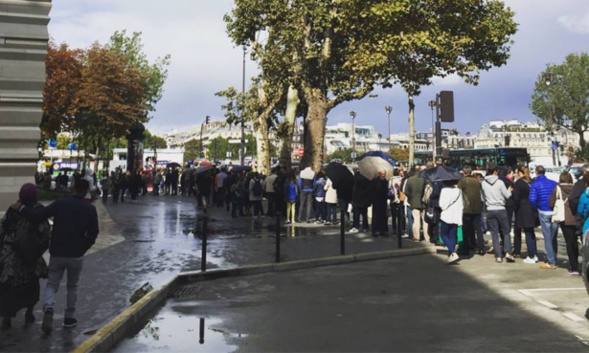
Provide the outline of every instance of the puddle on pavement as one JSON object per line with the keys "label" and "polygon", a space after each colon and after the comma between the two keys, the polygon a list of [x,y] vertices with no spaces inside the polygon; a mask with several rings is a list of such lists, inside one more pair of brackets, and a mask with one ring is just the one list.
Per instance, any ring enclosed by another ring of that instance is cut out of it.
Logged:
{"label": "puddle on pavement", "polygon": [[233,341],[246,338],[247,334],[230,332],[224,328],[222,319],[216,318],[203,318],[196,315],[182,315],[177,312],[168,312],[164,309],[148,322],[132,337],[127,338],[111,351],[114,352],[228,352],[235,351],[239,346],[226,343],[229,338]]}

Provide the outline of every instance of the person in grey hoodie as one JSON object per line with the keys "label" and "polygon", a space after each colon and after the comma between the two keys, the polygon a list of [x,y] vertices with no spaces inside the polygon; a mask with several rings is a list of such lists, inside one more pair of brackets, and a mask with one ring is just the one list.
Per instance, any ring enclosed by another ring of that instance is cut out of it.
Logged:
{"label": "person in grey hoodie", "polygon": [[498,168],[494,165],[488,165],[487,175],[482,183],[482,197],[487,209],[487,224],[492,236],[493,246],[495,254],[496,262],[500,263],[503,262],[503,251],[505,255],[506,262],[514,262],[515,260],[512,254],[511,240],[510,236],[506,236],[503,243],[503,249],[500,248],[499,229],[504,234],[509,234],[509,226],[506,208],[505,206],[507,201],[511,195],[511,191],[506,188],[505,184],[498,177]]}

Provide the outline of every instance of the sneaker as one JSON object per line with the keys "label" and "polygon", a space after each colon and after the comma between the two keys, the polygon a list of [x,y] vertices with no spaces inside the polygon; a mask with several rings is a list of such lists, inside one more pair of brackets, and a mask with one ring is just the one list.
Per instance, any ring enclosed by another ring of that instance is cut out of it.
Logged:
{"label": "sneaker", "polygon": [[290,224],[291,222],[287,220],[286,222],[285,220],[285,224]]}
{"label": "sneaker", "polygon": [[458,262],[460,259],[459,255],[455,252],[451,254],[450,254],[447,259],[447,264],[452,264]]}
{"label": "sneaker", "polygon": [[507,253],[505,256],[506,261],[510,263],[511,263],[515,262],[515,258],[511,254]]}
{"label": "sneaker", "polygon": [[580,273],[578,271],[574,270],[569,270],[569,275],[574,276],[580,276]]}
{"label": "sneaker", "polygon": [[547,263],[544,263],[540,265],[540,268],[543,269],[556,269],[557,267],[556,265]]}
{"label": "sneaker", "polygon": [[408,239],[409,238],[409,234],[405,233],[407,234],[403,234],[401,237],[401,238]]}
{"label": "sneaker", "polygon": [[47,309],[46,309],[43,315],[42,323],[41,328],[44,333],[49,334],[52,332],[53,320],[53,309],[49,308]]}
{"label": "sneaker", "polygon": [[351,228],[348,232],[349,233],[358,233],[359,231],[358,229],[354,227],[355,228]]}
{"label": "sneaker", "polygon": [[495,260],[496,263],[502,263],[503,261],[503,259],[499,257],[496,257]]}
{"label": "sneaker", "polygon": [[528,264],[535,264],[539,261],[538,260],[536,256],[533,258],[528,257],[522,261],[525,263]]}
{"label": "sneaker", "polygon": [[66,328],[72,328],[76,326],[77,324],[77,320],[74,318],[64,318],[63,327]]}

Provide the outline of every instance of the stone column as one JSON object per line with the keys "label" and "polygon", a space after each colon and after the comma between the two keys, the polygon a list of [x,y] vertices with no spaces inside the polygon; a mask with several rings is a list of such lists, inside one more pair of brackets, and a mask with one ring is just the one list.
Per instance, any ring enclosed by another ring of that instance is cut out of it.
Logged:
{"label": "stone column", "polygon": [[34,182],[34,175],[38,158],[37,146],[40,139],[40,126],[42,115],[43,89],[46,77],[45,62],[47,53],[49,12],[51,7],[51,0],[0,0],[0,213],[5,212],[8,206],[17,199],[20,186],[27,182]]}

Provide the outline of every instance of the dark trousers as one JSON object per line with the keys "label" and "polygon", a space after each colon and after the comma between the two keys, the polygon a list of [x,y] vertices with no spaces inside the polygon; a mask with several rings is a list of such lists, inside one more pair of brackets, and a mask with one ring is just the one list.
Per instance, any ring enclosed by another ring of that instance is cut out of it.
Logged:
{"label": "dark trousers", "polygon": [[464,247],[469,250],[476,248],[479,251],[484,251],[485,249],[483,232],[481,226],[481,213],[477,214],[463,214],[463,239]]}
{"label": "dark trousers", "polygon": [[263,213],[262,201],[260,200],[252,200],[251,202],[253,210],[253,215],[255,216],[259,216],[263,215],[264,211]]}
{"label": "dark trousers", "polygon": [[362,216],[362,229],[367,230],[368,228],[367,207],[363,206],[359,206],[361,207],[354,207],[353,210],[353,228],[360,229],[360,216]]}
{"label": "dark trousers", "polygon": [[565,226],[563,222],[560,227],[565,239],[566,246],[569,263],[569,270],[574,271],[578,271],[579,269],[578,256],[579,258],[579,249],[577,240],[576,229],[576,225],[566,225]]}
{"label": "dark trousers", "polygon": [[105,204],[107,201],[107,199],[109,191],[108,189],[104,189],[103,191],[102,189],[102,200]]}
{"label": "dark trousers", "polygon": [[457,241],[457,236],[458,224],[450,224],[443,222],[445,221],[440,221],[440,234],[444,243],[448,249],[449,255],[455,252]]}
{"label": "dark trousers", "polygon": [[[399,236],[403,234],[406,226],[404,210],[404,205],[401,203],[391,203],[392,230],[394,234],[399,235]],[[398,229],[400,229],[401,234],[397,234]]]}
{"label": "dark trousers", "polygon": [[528,256],[532,258],[537,255],[536,239],[533,227],[528,228],[514,228],[514,246],[513,255],[521,255],[522,235],[522,229],[525,234],[525,240],[528,252]]}
{"label": "dark trousers", "polygon": [[327,217],[327,204],[323,201],[319,201],[315,200],[315,204],[316,218],[318,220],[326,221]]}
{"label": "dark trousers", "polygon": [[[503,252],[511,254],[512,250],[511,245],[511,239],[509,235],[509,228],[507,212],[503,209],[504,210],[487,210],[487,225],[491,233],[492,237],[494,250],[496,258],[503,258]],[[503,245],[503,250],[501,249],[500,242],[500,233],[508,235],[504,238]]]}
{"label": "dark trousers", "polygon": [[[313,192],[311,191],[302,191],[300,195],[300,202],[298,210],[298,217],[299,221],[304,221],[304,220],[308,221],[311,219],[311,215],[313,199]],[[305,210],[305,213],[303,213],[303,210]]]}
{"label": "dark trousers", "polygon": [[268,204],[267,213],[265,213],[269,216],[275,216],[276,211],[275,202],[275,193],[273,192],[267,192],[265,196],[267,200]]}
{"label": "dark trousers", "polygon": [[372,234],[380,233],[384,233],[388,232],[387,216],[386,212],[387,208],[386,200],[380,200],[372,203]]}

